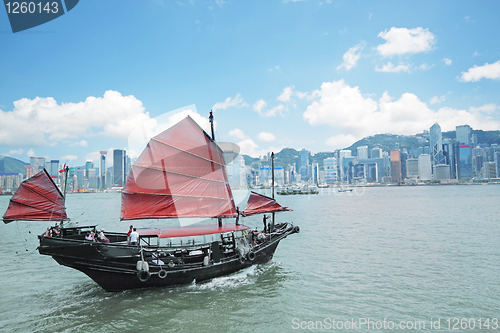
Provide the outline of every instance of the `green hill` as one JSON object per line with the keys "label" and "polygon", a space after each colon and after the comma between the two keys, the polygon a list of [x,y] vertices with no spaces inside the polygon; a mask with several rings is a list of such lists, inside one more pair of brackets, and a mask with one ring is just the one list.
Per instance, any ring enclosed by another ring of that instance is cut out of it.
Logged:
{"label": "green hill", "polygon": [[25,166],[30,164],[21,161],[17,159],[6,156],[0,156],[0,173],[20,173],[24,175],[26,174],[25,167]]}

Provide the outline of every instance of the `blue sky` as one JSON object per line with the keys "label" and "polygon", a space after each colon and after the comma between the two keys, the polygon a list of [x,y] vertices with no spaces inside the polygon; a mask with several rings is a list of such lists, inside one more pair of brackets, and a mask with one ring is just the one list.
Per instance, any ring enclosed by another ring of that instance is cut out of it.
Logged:
{"label": "blue sky", "polygon": [[416,134],[438,122],[444,131],[452,130],[458,125],[468,124],[475,129],[500,130],[500,45],[497,40],[500,33],[500,1],[347,1],[319,0],[291,1],[81,0],[73,10],[50,22],[22,32],[12,33],[5,9],[0,10],[0,154],[28,161],[30,156],[43,156],[77,166],[97,157],[98,151],[119,148],[137,154],[128,137],[138,125],[156,129],[162,116],[189,109],[203,126],[211,108],[215,114],[217,140],[239,143],[243,153],[255,156],[289,147],[319,152],[343,148],[366,136],[379,133]]}

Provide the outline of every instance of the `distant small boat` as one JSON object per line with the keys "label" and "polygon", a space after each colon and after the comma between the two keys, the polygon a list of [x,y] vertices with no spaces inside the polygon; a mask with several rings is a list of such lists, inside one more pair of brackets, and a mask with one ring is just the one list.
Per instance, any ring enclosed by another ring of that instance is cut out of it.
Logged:
{"label": "distant small boat", "polygon": [[278,190],[277,194],[280,195],[302,195],[313,194],[317,194],[319,193],[319,189],[317,187],[313,186],[312,187],[306,186],[301,188],[297,186],[293,186],[295,187],[289,187],[279,190]]}

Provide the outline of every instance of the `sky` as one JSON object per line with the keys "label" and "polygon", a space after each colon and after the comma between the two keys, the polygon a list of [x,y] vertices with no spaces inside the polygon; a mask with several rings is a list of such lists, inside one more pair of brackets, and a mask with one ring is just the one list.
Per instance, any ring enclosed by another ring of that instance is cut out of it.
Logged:
{"label": "sky", "polygon": [[436,121],[444,131],[454,130],[457,125],[470,125],[473,129],[500,130],[500,42],[499,1],[385,1],[283,0],[277,1],[191,0],[82,0],[69,12],[45,24],[17,33],[12,32],[5,9],[0,8],[0,154],[29,162],[30,156],[39,156],[76,166],[97,158],[100,150],[126,149],[132,158],[140,153],[134,134],[140,129],[150,134],[183,115],[189,115],[207,128],[209,111],[213,110],[216,122],[216,140],[239,144],[242,153],[255,157],[285,148],[306,149],[314,153],[345,148],[364,137],[382,133],[413,135],[429,129]]}

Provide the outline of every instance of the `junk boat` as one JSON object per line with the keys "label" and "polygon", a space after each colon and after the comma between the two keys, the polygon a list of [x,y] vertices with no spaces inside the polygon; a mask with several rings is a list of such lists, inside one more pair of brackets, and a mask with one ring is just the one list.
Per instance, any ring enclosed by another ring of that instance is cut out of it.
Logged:
{"label": "junk boat", "polygon": [[[3,219],[6,224],[16,220],[33,221],[57,221],[56,226],[51,227],[39,237],[39,254],[50,256],[60,264],[79,270],[87,275],[107,291],[119,291],[138,288],[161,287],[202,281],[229,274],[250,266],[270,261],[280,241],[290,235],[299,232],[299,227],[289,223],[274,223],[274,212],[292,210],[280,205],[272,198],[252,192],[243,213],[236,208],[228,181],[222,150],[214,141],[212,112],[209,114],[213,129],[211,137],[189,116],[150,140],[146,147],[132,167],[122,192],[121,220],[158,219],[167,225],[169,220],[175,218],[205,218],[214,223],[181,227],[165,227],[137,229],[139,235],[137,244],[132,244],[126,233],[106,232],[105,238],[89,240],[89,235],[98,235],[97,225],[79,225],[70,221],[66,214],[65,195],[61,192],[45,169],[22,183],[10,202]],[[268,224],[264,215],[264,230],[257,231],[239,223],[240,215],[271,214],[273,218]],[[223,220],[233,219],[233,223],[223,223]]]}

